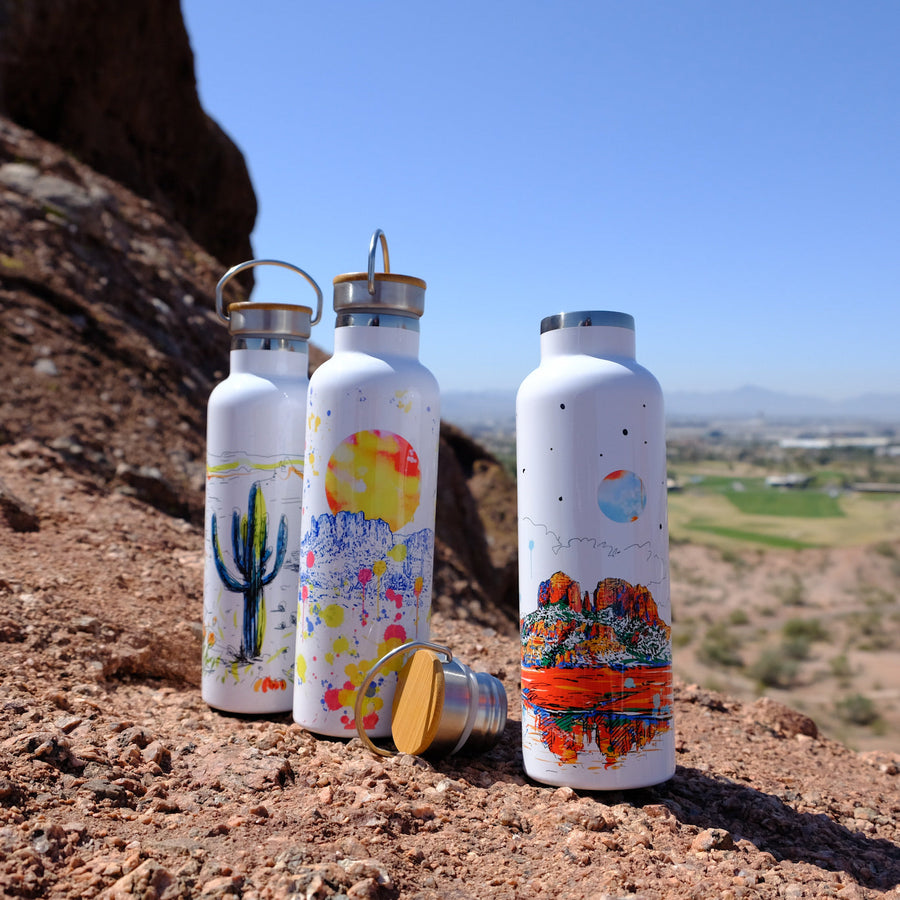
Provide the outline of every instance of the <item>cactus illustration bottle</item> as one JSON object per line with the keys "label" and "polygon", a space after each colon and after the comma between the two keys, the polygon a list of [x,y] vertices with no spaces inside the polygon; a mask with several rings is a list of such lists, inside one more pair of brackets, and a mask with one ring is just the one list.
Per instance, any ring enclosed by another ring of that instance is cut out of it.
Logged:
{"label": "cactus illustration bottle", "polygon": [[[273,260],[255,260],[230,268],[217,285],[217,310],[231,332],[230,375],[213,390],[208,403],[206,516],[202,667],[202,698],[213,707],[235,713],[267,713],[291,710],[306,411],[308,380],[308,340],[312,324],[321,317],[322,291],[302,269]],[[315,319],[310,308],[289,303],[237,302],[225,309],[222,290],[229,279],[246,268],[263,264],[283,266],[303,275],[315,289],[318,303]]]}
{"label": "cactus illustration bottle", "polygon": [[[335,336],[333,357],[315,370],[309,389],[298,608],[294,720],[315,733],[350,737],[356,734],[355,695],[369,669],[392,648],[429,636],[439,429],[439,391],[434,377],[419,361],[419,319],[424,309],[425,281],[391,273],[385,236],[377,229],[371,240],[368,273],[341,275],[334,279]],[[360,708],[365,728],[373,738],[390,735],[393,693],[403,660],[399,655],[380,671]],[[384,258],[384,273],[373,272],[379,238]]]}
{"label": "cactus illustration bottle", "polygon": [[517,462],[524,766],[530,777],[546,783],[594,790],[635,788],[663,782],[674,773],[674,748],[664,416],[661,389],[652,375],[635,362],[634,318],[619,312],[593,311],[557,314],[541,321],[541,365],[524,379],[517,396]]}

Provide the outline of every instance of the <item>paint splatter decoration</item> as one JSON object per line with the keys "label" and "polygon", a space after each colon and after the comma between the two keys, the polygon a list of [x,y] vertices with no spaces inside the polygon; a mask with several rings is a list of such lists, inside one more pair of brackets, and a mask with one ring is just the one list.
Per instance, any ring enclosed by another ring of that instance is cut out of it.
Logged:
{"label": "paint splatter decoration", "polygon": [[[439,426],[439,397],[435,379],[418,361],[419,319],[424,308],[424,281],[390,273],[384,236],[377,231],[370,246],[369,271],[335,278],[334,308],[337,314],[334,355],[315,372],[310,382],[300,562],[294,695],[294,720],[313,732],[350,737],[357,730],[356,695],[366,673],[380,659],[404,643],[429,637]],[[378,737],[390,734],[390,705],[402,658],[391,658],[370,685],[358,708],[366,732]],[[386,272],[374,273],[374,255],[381,238]]]}

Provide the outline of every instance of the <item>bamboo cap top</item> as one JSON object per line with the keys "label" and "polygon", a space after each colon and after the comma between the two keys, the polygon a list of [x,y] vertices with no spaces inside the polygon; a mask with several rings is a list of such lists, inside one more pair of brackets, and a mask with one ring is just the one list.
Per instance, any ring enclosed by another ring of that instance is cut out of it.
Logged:
{"label": "bamboo cap top", "polygon": [[400,752],[420,756],[431,746],[439,726],[444,705],[445,681],[443,665],[437,654],[427,649],[420,649],[406,662],[399,674],[392,710],[392,735],[395,745]]}

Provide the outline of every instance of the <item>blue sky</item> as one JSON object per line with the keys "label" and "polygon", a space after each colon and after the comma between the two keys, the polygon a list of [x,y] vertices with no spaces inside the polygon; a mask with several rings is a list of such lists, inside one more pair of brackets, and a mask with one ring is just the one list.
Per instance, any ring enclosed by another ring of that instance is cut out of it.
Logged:
{"label": "blue sky", "polygon": [[[327,350],[332,346],[331,280],[339,273],[364,270],[370,235],[377,226],[387,233],[392,270],[428,281],[420,354],[445,391],[513,387],[538,363],[540,318],[563,310],[618,309],[635,315],[639,361],[655,372],[665,390],[714,391],[748,384],[833,398],[900,389],[900,7],[894,0],[795,2],[791,0],[628,0],[581,2],[466,0],[444,4],[379,0],[182,0],[203,106],[243,150],[261,207],[252,240],[256,256],[287,259],[313,274],[324,290],[327,310],[312,339]],[[312,299],[305,282],[281,270],[259,271],[254,299]]]}

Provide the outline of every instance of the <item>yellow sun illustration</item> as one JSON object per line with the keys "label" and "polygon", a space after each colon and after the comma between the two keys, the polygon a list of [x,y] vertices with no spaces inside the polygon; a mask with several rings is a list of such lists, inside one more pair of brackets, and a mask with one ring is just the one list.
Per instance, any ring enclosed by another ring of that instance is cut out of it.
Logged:
{"label": "yellow sun illustration", "polygon": [[369,519],[383,519],[394,533],[413,519],[420,502],[421,477],[418,456],[409,442],[399,435],[388,431],[373,430],[358,432],[347,437],[335,450],[328,463],[325,482],[326,494],[330,509],[335,513],[342,511],[361,512]]}

